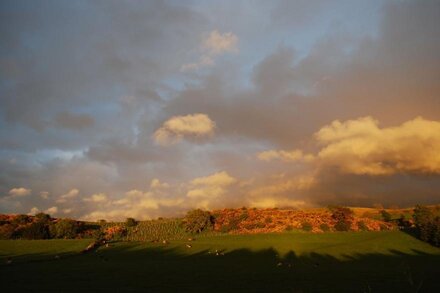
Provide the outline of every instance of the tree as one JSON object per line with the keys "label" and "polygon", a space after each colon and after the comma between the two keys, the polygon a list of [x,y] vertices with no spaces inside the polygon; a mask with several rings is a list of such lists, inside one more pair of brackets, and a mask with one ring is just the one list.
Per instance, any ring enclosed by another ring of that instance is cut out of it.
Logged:
{"label": "tree", "polygon": [[15,216],[13,220],[11,222],[12,224],[17,225],[24,225],[28,223],[29,221],[29,216],[22,214]]}
{"label": "tree", "polygon": [[210,212],[208,211],[204,211],[200,209],[196,209],[188,212],[185,218],[185,228],[187,232],[194,233],[199,233],[205,230],[210,229],[213,227],[213,218]]}
{"label": "tree", "polygon": [[302,226],[302,230],[309,232],[312,231],[313,227],[311,223],[306,221],[301,224]]}
{"label": "tree", "polygon": [[22,232],[22,237],[26,239],[32,240],[41,239],[46,239],[50,238],[49,230],[47,224],[41,221],[37,221],[26,226]]}
{"label": "tree", "polygon": [[13,239],[16,226],[12,225],[14,224],[4,224],[0,226],[0,239],[3,240]]}
{"label": "tree", "polygon": [[42,212],[41,212],[37,214],[36,213],[35,218],[36,218],[38,222],[48,223],[49,222],[51,218],[49,214],[46,214]]}
{"label": "tree", "polygon": [[53,238],[76,238],[77,234],[79,230],[79,226],[77,222],[75,220],[67,219],[61,219],[56,223],[50,226],[50,233]]}
{"label": "tree", "polygon": [[126,221],[126,227],[133,227],[137,225],[137,221],[133,218],[127,218]]}
{"label": "tree", "polygon": [[431,234],[431,226],[432,226],[431,222],[433,222],[434,218],[433,214],[430,209],[424,206],[418,205],[417,205],[414,210],[413,217],[416,227],[418,235],[419,236],[421,240],[429,242]]}
{"label": "tree", "polygon": [[380,211],[382,217],[385,222],[390,222],[392,219],[392,217],[390,213],[383,209],[383,210]]}
{"label": "tree", "polygon": [[330,207],[330,211],[332,212],[332,217],[336,222],[335,227],[334,225],[335,230],[340,231],[349,231],[351,227],[351,223],[352,223],[354,219],[353,214],[354,214],[352,210],[346,207],[336,206],[332,207]]}

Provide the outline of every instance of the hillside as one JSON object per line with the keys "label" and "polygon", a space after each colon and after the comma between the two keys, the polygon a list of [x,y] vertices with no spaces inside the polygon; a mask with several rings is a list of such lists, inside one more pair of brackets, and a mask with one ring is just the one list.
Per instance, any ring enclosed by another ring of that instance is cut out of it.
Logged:
{"label": "hillside", "polygon": [[[335,230],[336,221],[332,216],[332,212],[326,208],[320,208],[299,210],[289,209],[252,209],[243,208],[239,209],[228,209],[216,210],[212,212],[215,220],[214,230],[221,232],[228,232],[240,234],[280,232],[298,229],[309,231],[317,233]],[[350,230],[356,231],[363,230],[373,231],[390,230],[396,226],[391,223],[387,223],[380,219],[379,211],[373,209],[363,210],[355,210],[351,223]]]}

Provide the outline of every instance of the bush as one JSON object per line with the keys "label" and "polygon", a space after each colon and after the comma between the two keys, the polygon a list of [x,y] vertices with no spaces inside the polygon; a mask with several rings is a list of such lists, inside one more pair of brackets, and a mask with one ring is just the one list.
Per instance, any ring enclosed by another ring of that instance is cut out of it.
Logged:
{"label": "bush", "polygon": [[349,231],[351,227],[351,223],[343,222],[339,221],[341,222],[337,222],[334,227],[336,231]]}
{"label": "bush", "polygon": [[35,217],[35,218],[38,222],[49,223],[51,219],[50,215],[46,214],[41,212],[41,213],[36,214]]}
{"label": "bush", "polygon": [[327,232],[330,231],[330,228],[327,224],[323,223],[321,225],[320,223],[320,228],[323,232]]}
{"label": "bush", "polygon": [[273,221],[272,217],[266,217],[265,219],[265,223],[268,224],[272,223]]}
{"label": "bush", "polygon": [[238,229],[241,222],[242,222],[241,217],[242,216],[237,216],[239,217],[233,217],[230,219],[229,220],[228,224],[223,225],[221,230],[223,233],[227,233],[231,231],[236,230]]}
{"label": "bush", "polygon": [[293,226],[292,225],[288,225],[285,227],[285,231],[292,231],[293,230]]}
{"label": "bush", "polygon": [[104,231],[104,238],[108,240],[122,240],[126,235],[127,237],[127,230],[125,227],[116,225],[108,228]]}
{"label": "bush", "polygon": [[415,222],[416,227],[418,236],[421,240],[429,242],[431,237],[431,231],[432,227],[431,223],[433,222],[434,218],[433,214],[429,208],[423,206],[417,205],[414,211],[413,217]]}
{"label": "bush", "polygon": [[75,220],[67,219],[62,219],[57,222],[49,227],[50,233],[50,235],[54,238],[64,238],[71,239],[76,238],[77,234],[79,230],[79,226],[77,222]]}
{"label": "bush", "polygon": [[351,223],[353,222],[353,211],[350,209],[346,207],[334,206],[336,207],[330,207],[330,211],[332,212],[332,217],[336,222],[335,227],[334,225],[335,230],[340,231],[349,231],[351,227]]}
{"label": "bush", "polygon": [[357,223],[359,230],[363,231],[367,231],[369,230],[367,226],[364,221],[360,221]]}
{"label": "bush", "polygon": [[210,213],[209,211],[204,211],[200,209],[196,209],[188,212],[185,218],[185,229],[187,232],[194,233],[199,233],[205,230],[212,229],[213,225],[213,218]]}
{"label": "bush", "polygon": [[129,227],[133,227],[137,225],[137,221],[133,218],[127,218],[126,221],[126,226]]}
{"label": "bush", "polygon": [[47,225],[43,222],[39,222],[35,222],[30,224],[26,226],[22,232],[22,237],[26,239],[33,240],[42,239],[46,239],[50,238],[49,230]]}
{"label": "bush", "polygon": [[411,225],[409,221],[407,219],[406,221],[405,215],[402,214],[398,220],[397,223],[400,228],[405,229],[409,228]]}
{"label": "bush", "polygon": [[13,239],[16,226],[15,226],[11,224],[4,224],[0,226],[0,239],[3,240]]}
{"label": "bush", "polygon": [[431,235],[430,243],[438,247],[440,247],[440,217],[436,217],[433,222],[432,224],[432,228]]}
{"label": "bush", "polygon": [[386,222],[390,222],[392,219],[392,217],[390,213],[385,210],[381,210],[380,213],[382,217],[382,219]]}
{"label": "bush", "polygon": [[12,224],[17,225],[24,225],[28,223],[29,223],[29,216],[23,214],[15,216],[13,220],[11,222]]}
{"label": "bush", "polygon": [[300,225],[302,225],[302,230],[310,232],[308,231],[312,231],[313,227],[311,223],[309,222],[304,222]]}
{"label": "bush", "polygon": [[429,243],[436,246],[440,246],[440,217],[434,217],[433,212],[429,208],[417,205],[414,211],[413,217],[416,225],[417,234],[420,239]]}
{"label": "bush", "polygon": [[245,210],[240,214],[239,218],[240,222],[242,221],[246,221],[244,220],[248,219],[249,215],[247,211]]}

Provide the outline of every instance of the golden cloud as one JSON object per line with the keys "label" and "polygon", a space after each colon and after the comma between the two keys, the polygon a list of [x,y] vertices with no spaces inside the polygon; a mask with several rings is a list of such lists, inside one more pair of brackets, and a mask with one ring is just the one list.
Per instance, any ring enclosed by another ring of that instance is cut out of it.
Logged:
{"label": "golden cloud", "polygon": [[371,117],[365,117],[341,122],[337,120],[321,128],[315,135],[316,140],[321,149],[315,156],[311,155],[304,156],[302,151],[298,150],[291,151],[275,150],[266,151],[258,154],[258,159],[267,161],[278,159],[285,161],[294,161],[315,162],[318,167],[335,167],[344,173],[362,175],[390,175],[398,173],[440,173],[440,122],[427,120],[419,117],[395,127],[379,128],[379,122]]}
{"label": "golden cloud", "polygon": [[31,189],[26,189],[28,188],[19,187],[21,188],[14,188],[9,191],[9,195],[12,197],[18,197],[27,196],[31,194]]}
{"label": "golden cloud", "polygon": [[192,114],[194,115],[179,116],[175,116],[164,122],[162,126],[154,133],[154,138],[156,142],[161,145],[168,145],[173,144],[178,142],[185,136],[205,136],[213,134],[215,127],[215,123],[205,114]]}
{"label": "golden cloud", "polygon": [[298,150],[297,149],[289,151],[279,150],[273,150],[265,151],[258,153],[257,158],[264,161],[269,161],[277,159],[280,160],[287,162],[304,161],[309,162],[313,161],[314,157],[312,154],[304,154],[302,150]]}
{"label": "golden cloud", "polygon": [[196,205],[199,208],[203,208],[208,209],[215,205],[215,200],[224,195],[228,192],[228,188],[232,185],[236,183],[238,180],[227,173],[228,172],[222,171],[224,172],[218,172],[212,175],[204,177],[197,178],[191,181],[191,186],[186,195],[188,198],[197,200]]}
{"label": "golden cloud", "polygon": [[426,120],[420,117],[406,122],[397,127],[379,128],[379,122],[370,117],[343,122],[335,121],[330,125],[324,127],[315,134],[318,142],[324,146],[318,154],[319,160],[322,165],[339,167],[344,173],[376,175],[389,175],[397,173],[440,173],[440,122]]}

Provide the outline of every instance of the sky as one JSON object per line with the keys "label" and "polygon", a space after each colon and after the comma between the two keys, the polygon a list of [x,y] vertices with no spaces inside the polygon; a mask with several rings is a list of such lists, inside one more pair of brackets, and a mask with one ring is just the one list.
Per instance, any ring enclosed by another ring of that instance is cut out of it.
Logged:
{"label": "sky", "polygon": [[193,208],[210,209],[241,207],[273,208],[305,208],[336,204],[354,206],[406,206],[440,203],[440,1],[379,0],[217,1],[2,1],[0,6],[0,213],[48,213],[56,217],[68,217],[89,220],[145,219],[179,216]]}

